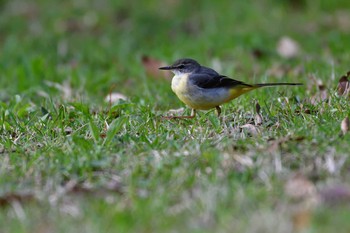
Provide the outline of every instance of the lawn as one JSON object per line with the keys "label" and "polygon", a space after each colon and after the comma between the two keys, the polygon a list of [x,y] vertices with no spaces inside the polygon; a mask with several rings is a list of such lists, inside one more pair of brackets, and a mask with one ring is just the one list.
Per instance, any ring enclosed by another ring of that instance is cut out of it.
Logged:
{"label": "lawn", "polygon": [[[350,137],[348,118],[350,114],[348,82],[344,75],[350,70],[350,2],[346,0],[333,1],[329,0],[195,1],[166,0],[162,1],[106,1],[0,0],[0,232],[92,232],[292,232],[350,232],[350,161],[349,157]],[[195,119],[177,120],[164,120],[162,116],[191,113],[170,89],[170,74],[156,69],[184,57],[189,57],[230,77],[249,83],[278,82],[301,82],[303,86],[263,88],[244,95],[222,106],[222,115],[217,117],[214,110],[200,111]],[[117,99],[107,100],[115,95]]]}

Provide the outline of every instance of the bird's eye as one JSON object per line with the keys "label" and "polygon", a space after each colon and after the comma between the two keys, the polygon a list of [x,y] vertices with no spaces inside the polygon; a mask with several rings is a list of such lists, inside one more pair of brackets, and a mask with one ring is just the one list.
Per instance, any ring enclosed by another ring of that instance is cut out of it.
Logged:
{"label": "bird's eye", "polygon": [[185,65],[183,64],[182,64],[177,67],[181,69],[185,67]]}

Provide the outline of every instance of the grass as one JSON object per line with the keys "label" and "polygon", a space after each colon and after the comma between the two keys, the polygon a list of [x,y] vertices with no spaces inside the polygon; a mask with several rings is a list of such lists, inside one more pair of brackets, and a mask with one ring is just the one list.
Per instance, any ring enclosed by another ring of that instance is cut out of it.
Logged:
{"label": "grass", "polygon": [[[349,134],[341,135],[340,123],[350,114],[349,99],[337,94],[338,79],[349,70],[349,5],[348,1],[285,1],[265,0],[258,3],[221,1],[197,1],[192,4],[179,1],[145,1],[141,2],[113,1],[18,1],[0,1],[0,174],[0,232],[335,232],[346,232],[350,231],[349,218]],[[181,57],[191,57],[229,76],[249,83],[266,82],[303,82],[303,87],[261,89],[243,96],[223,106],[222,117],[217,118],[214,111],[200,112],[195,120],[165,121],[160,118],[170,110],[184,106],[170,89],[170,83],[159,74],[150,73],[142,62],[143,55],[168,64]],[[278,40],[284,36],[292,38],[301,48],[300,54],[292,59],[283,58],[275,51]],[[104,100],[112,91],[126,96],[127,100],[110,104]],[[254,125],[256,102],[261,106],[262,125]],[[294,194],[287,190],[288,185],[303,194]],[[325,99],[312,104],[309,99],[320,98],[323,94]],[[316,82],[322,82],[326,89],[322,92]]]}

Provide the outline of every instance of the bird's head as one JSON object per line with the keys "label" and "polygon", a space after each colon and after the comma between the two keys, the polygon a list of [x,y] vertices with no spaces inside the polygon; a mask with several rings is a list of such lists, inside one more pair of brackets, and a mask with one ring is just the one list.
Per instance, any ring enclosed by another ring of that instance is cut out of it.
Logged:
{"label": "bird's head", "polygon": [[182,74],[191,73],[197,70],[201,67],[199,63],[193,59],[185,58],[186,59],[181,59],[177,60],[174,64],[169,66],[161,67],[158,69],[165,70],[169,70],[173,72],[175,74]]}

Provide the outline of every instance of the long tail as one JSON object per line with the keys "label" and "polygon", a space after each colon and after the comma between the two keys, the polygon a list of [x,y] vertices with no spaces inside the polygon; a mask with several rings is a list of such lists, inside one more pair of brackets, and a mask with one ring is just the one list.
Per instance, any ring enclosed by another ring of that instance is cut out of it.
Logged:
{"label": "long tail", "polygon": [[261,84],[255,84],[251,86],[255,87],[259,88],[257,87],[273,86],[289,85],[295,86],[296,85],[304,85],[301,83],[265,83]]}
{"label": "long tail", "polygon": [[291,85],[293,86],[298,85],[304,85],[301,83],[271,83],[255,84],[251,85],[242,83],[244,84],[236,85],[230,88],[230,96],[228,100],[229,101],[245,93],[261,87],[272,86]]}

